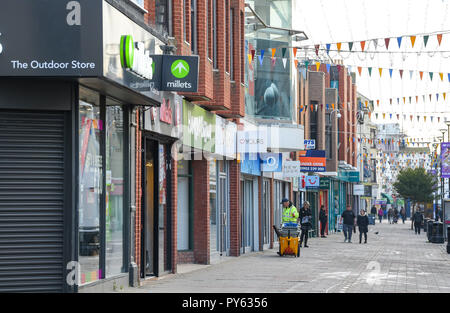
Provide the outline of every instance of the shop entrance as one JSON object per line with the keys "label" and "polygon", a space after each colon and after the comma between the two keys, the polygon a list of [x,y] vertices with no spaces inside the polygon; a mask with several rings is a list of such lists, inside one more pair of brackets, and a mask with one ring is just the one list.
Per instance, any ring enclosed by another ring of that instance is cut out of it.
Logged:
{"label": "shop entrance", "polygon": [[254,251],[254,211],[253,207],[254,203],[254,199],[253,180],[243,179],[245,180],[241,180],[241,249],[243,254],[247,251]]}
{"label": "shop entrance", "polygon": [[157,185],[158,177],[159,162],[158,153],[158,142],[149,139],[145,139],[144,160],[144,190],[142,218],[141,246],[142,250],[141,257],[141,277],[154,276],[158,276],[158,211],[159,206],[158,191],[158,183]]}

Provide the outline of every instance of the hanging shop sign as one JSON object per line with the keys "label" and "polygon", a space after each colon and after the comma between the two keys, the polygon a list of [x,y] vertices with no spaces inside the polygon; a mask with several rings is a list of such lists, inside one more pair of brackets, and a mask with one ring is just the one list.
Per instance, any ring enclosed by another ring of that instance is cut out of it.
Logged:
{"label": "hanging shop sign", "polygon": [[144,111],[144,130],[150,131],[174,138],[180,138],[182,131],[181,123],[182,121],[182,100],[181,96],[168,92],[162,93],[163,99],[160,107],[153,107]]}
{"label": "hanging shop sign", "polygon": [[304,142],[305,150],[310,150],[315,149],[315,140],[313,139],[305,139]]}
{"label": "hanging shop sign", "polygon": [[343,181],[350,182],[359,182],[360,180],[360,172],[358,171],[339,171],[338,178]]}
{"label": "hanging shop sign", "polygon": [[325,172],[326,170],[326,160],[325,151],[323,150],[307,150],[305,151],[300,151],[299,159],[301,164],[301,171],[304,172]]}
{"label": "hanging shop sign", "polygon": [[215,115],[207,111],[196,105],[190,103],[184,100],[183,103],[183,129],[182,140],[184,145],[208,152],[215,152],[215,126],[216,120]]}
{"label": "hanging shop sign", "polygon": [[245,153],[239,155],[243,158],[240,161],[240,165],[241,173],[246,174],[260,176],[261,174],[260,167],[260,163],[261,161],[259,157],[259,154],[255,153]]}
{"label": "hanging shop sign", "polygon": [[444,178],[450,178],[450,142],[445,142],[441,143],[441,177]]}
{"label": "hanging shop sign", "polygon": [[280,153],[262,153],[260,154],[261,164],[261,171],[266,172],[281,172],[282,170],[282,154]]}
{"label": "hanging shop sign", "polygon": [[161,90],[167,91],[188,92],[197,92],[198,86],[198,74],[199,56],[188,56],[168,55],[164,55],[163,58],[161,70]]}
{"label": "hanging shop sign", "polygon": [[236,159],[236,141],[237,125],[220,117],[220,116],[216,115],[215,134],[215,154],[220,156],[224,156],[229,159]]}
{"label": "hanging shop sign", "polygon": [[365,186],[361,184],[356,184],[354,185],[353,186],[353,195],[358,196],[363,196],[364,194],[364,188]]}
{"label": "hanging shop sign", "polygon": [[329,177],[323,177],[320,179],[320,183],[319,188],[322,189],[328,189],[330,188],[330,184],[331,182]]}
{"label": "hanging shop sign", "polygon": [[284,161],[282,165],[282,169],[283,175],[284,178],[299,177],[300,175],[300,162],[298,161]]}
{"label": "hanging shop sign", "polygon": [[306,183],[306,189],[318,189],[320,186],[320,177],[318,176],[307,176],[305,181]]}

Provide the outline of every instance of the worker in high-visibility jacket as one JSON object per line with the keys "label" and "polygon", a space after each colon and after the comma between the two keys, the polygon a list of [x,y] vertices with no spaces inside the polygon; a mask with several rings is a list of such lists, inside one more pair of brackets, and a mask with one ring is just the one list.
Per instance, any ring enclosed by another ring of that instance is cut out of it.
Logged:
{"label": "worker in high-visibility jacket", "polygon": [[284,198],[281,203],[283,204],[282,221],[282,223],[296,223],[299,216],[299,214],[296,207],[286,198]]}

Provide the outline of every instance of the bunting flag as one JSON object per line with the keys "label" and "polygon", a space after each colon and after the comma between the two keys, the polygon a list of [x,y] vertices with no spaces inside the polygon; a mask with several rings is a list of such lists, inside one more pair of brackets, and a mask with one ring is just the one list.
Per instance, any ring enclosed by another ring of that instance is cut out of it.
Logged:
{"label": "bunting flag", "polygon": [[364,51],[365,43],[365,41],[361,41],[360,43],[361,47],[361,50]]}
{"label": "bunting flag", "polygon": [[326,64],[326,68],[328,73],[330,72],[330,67],[331,65],[330,64]]}
{"label": "bunting flag", "polygon": [[252,55],[250,54],[248,54],[248,57],[249,65],[252,61]]}
{"label": "bunting flag", "polygon": [[422,81],[423,75],[423,71],[419,71],[420,78]]}
{"label": "bunting flag", "polygon": [[318,55],[320,45],[315,45],[315,50],[317,57]]}
{"label": "bunting flag", "polygon": [[332,104],[332,108],[334,111],[335,107],[335,104],[333,102]]}
{"label": "bunting flag", "polygon": [[439,73],[439,75],[441,79],[442,82],[443,80],[443,73]]}
{"label": "bunting flag", "polygon": [[252,56],[251,60],[253,61],[254,59],[255,51],[253,48],[251,51],[251,56]]}
{"label": "bunting flag", "polygon": [[414,47],[415,39],[416,41],[416,36],[412,36],[410,37],[411,41],[412,47]]}
{"label": "bunting flag", "polygon": [[331,44],[326,44],[327,55],[328,54],[329,54]]}
{"label": "bunting flag", "polygon": [[437,38],[439,46],[441,45],[442,38],[442,34],[437,34]]}
{"label": "bunting flag", "polygon": [[377,106],[379,106],[379,100],[377,100]]}
{"label": "bunting flag", "polygon": [[424,41],[424,47],[426,47],[428,40],[429,36],[427,35],[426,35],[423,37]]}
{"label": "bunting flag", "polygon": [[433,72],[429,72],[430,78],[431,82],[433,78]]}
{"label": "bunting flag", "polygon": [[392,77],[393,69],[389,69],[390,77],[391,79]]}
{"label": "bunting flag", "polygon": [[285,57],[286,55],[287,48],[282,48],[282,57],[283,67],[286,68],[286,66],[287,58]]}
{"label": "bunting flag", "polygon": [[285,69],[286,67],[287,58],[282,58],[283,66]]}
{"label": "bunting flag", "polygon": [[439,93],[436,93],[436,99],[438,102],[439,98]]}
{"label": "bunting flag", "polygon": [[338,52],[340,52],[341,48],[341,43],[340,42],[336,44]]}
{"label": "bunting flag", "polygon": [[296,58],[297,56],[297,49],[299,48],[295,47],[293,49],[293,57]]}
{"label": "bunting flag", "polygon": [[368,67],[369,76],[371,76],[372,68],[373,67]]}
{"label": "bunting flag", "polygon": [[403,71],[403,69],[400,69],[399,71],[401,79],[402,79]]}
{"label": "bunting flag", "polygon": [[276,52],[276,48],[272,48],[271,50],[272,56],[273,59],[274,57]]}
{"label": "bunting flag", "polygon": [[318,72],[320,68],[320,64],[322,64],[320,62],[316,62],[316,71]]}
{"label": "bunting flag", "polygon": [[350,52],[351,50],[352,52],[353,43],[354,42],[349,42],[348,44]]}
{"label": "bunting flag", "polygon": [[410,72],[410,79],[412,79],[413,71],[413,70],[408,71]]}
{"label": "bunting flag", "polygon": [[392,106],[392,98],[390,98],[390,103]]}
{"label": "bunting flag", "polygon": [[416,103],[418,103],[418,96],[416,96]]}
{"label": "bunting flag", "polygon": [[259,57],[260,63],[261,66],[263,63],[263,61],[264,51],[265,53],[264,49],[261,49]]}
{"label": "bunting flag", "polygon": [[[360,77],[361,75],[362,67],[357,66],[359,67],[357,67]],[[449,75],[449,80],[450,78],[450,73]]]}
{"label": "bunting flag", "polygon": [[295,68],[299,67],[298,66],[298,60],[296,59],[294,59]]}
{"label": "bunting flag", "polygon": [[379,72],[381,78],[382,75],[382,68],[379,68]]}
{"label": "bunting flag", "polygon": [[401,45],[402,37],[397,37],[398,45],[400,49]]}
{"label": "bunting flag", "polygon": [[385,45],[387,50],[388,50],[390,39],[391,38],[385,38]]}
{"label": "bunting flag", "polygon": [[443,92],[443,97],[445,102],[446,95],[446,92]]}

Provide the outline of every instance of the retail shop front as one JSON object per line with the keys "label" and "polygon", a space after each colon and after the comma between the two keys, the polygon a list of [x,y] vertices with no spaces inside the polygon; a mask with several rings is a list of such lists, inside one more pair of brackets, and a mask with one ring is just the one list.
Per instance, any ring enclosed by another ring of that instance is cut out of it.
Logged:
{"label": "retail shop front", "polygon": [[[0,229],[0,282],[0,292],[72,292],[113,290],[113,286],[127,286],[135,277],[135,255],[132,232],[135,196],[132,181],[134,170],[133,138],[136,106],[160,106],[161,96],[150,89],[151,73],[145,69],[153,62],[142,50],[146,50],[153,54],[161,54],[160,46],[165,44],[150,33],[143,23],[133,21],[109,2],[81,0],[68,7],[68,1],[52,0],[44,3],[22,0],[2,2],[0,16]],[[129,35],[127,43],[120,40]],[[125,47],[131,48],[125,53]]]}

